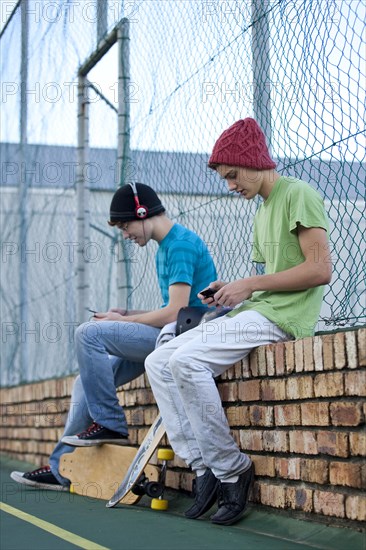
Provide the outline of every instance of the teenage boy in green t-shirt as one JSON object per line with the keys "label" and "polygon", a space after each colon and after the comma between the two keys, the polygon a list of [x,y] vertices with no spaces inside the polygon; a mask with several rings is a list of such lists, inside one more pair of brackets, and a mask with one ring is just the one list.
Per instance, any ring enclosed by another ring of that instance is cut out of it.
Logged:
{"label": "teenage boy in green t-shirt", "polygon": [[[210,509],[218,498],[218,509],[211,519],[214,524],[229,525],[239,520],[245,512],[254,476],[254,467],[249,457],[239,449],[232,436],[214,380],[232,365],[245,357],[257,346],[312,335],[320,312],[324,285],[331,281],[331,265],[329,260],[328,223],[321,197],[307,183],[293,178],[280,176],[275,170],[276,165],[270,157],[264,135],[255,120],[248,118],[239,121],[222,133],[215,145],[208,164],[227,182],[230,191],[238,192],[247,201],[259,195],[264,199],[255,216],[253,260],[265,264],[265,274],[239,279],[229,283],[214,280],[209,286],[214,292],[213,297],[205,298],[200,293],[203,303],[234,308],[229,314],[188,331],[150,354],[145,361],[145,367],[173,449],[192,469],[196,475],[195,501],[186,514],[187,518],[196,519]],[[241,238],[234,227],[233,238]]]}

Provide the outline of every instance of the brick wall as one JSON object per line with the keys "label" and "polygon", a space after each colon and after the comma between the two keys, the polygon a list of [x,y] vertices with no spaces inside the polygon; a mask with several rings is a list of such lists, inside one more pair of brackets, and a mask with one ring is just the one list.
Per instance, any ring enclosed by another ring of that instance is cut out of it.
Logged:
{"label": "brick wall", "polygon": [[[236,364],[218,380],[218,386],[234,436],[240,447],[250,455],[256,466],[256,479],[253,501],[259,505],[284,510],[293,514],[358,528],[366,518],[366,438],[365,427],[366,405],[366,328],[257,348],[248,359]],[[2,453],[40,465],[47,463],[47,458],[61,434],[69,404],[73,376],[1,390],[2,416]],[[156,405],[145,376],[141,376],[125,387],[125,391],[119,394],[129,422],[131,439],[136,446],[141,442],[157,413]],[[171,488],[190,490],[192,477],[182,461],[176,458],[168,474],[168,483]]]}

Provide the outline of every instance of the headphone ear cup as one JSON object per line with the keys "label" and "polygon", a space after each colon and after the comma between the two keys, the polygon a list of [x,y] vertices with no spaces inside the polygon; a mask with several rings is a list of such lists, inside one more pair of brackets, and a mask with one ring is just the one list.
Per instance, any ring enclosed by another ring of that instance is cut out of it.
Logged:
{"label": "headphone ear cup", "polygon": [[136,217],[139,219],[145,219],[147,216],[148,212],[146,207],[142,205],[139,204],[136,208],[135,211]]}

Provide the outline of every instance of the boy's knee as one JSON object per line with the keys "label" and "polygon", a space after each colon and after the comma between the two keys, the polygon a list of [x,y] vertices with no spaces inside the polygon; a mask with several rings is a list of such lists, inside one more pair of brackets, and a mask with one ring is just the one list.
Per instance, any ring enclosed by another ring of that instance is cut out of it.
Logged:
{"label": "boy's knee", "polygon": [[148,374],[150,373],[148,372],[154,372],[161,361],[159,352],[159,348],[155,350],[146,357],[145,362],[145,369]]}
{"label": "boy's knee", "polygon": [[178,349],[171,357],[169,363],[170,369],[174,378],[175,379],[184,378],[188,375],[190,371],[190,367],[192,360],[186,353]]}
{"label": "boy's knee", "polygon": [[101,332],[98,322],[86,322],[78,326],[75,332],[75,339],[77,343],[84,343],[88,341],[97,337]]}
{"label": "boy's knee", "polygon": [[145,360],[145,369],[148,376],[150,380],[159,379],[167,382],[171,381],[172,375],[171,377],[170,364],[168,360],[167,362],[167,358],[159,349],[155,349]]}

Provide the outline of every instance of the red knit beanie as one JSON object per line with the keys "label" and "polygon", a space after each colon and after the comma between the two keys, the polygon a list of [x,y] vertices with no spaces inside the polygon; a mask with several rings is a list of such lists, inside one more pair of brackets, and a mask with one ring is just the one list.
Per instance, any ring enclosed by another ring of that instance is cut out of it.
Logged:
{"label": "red knit beanie", "polygon": [[220,135],[214,146],[208,165],[211,169],[220,164],[243,167],[261,170],[272,169],[276,168],[276,164],[271,158],[266,143],[264,134],[256,121],[252,118],[245,118],[247,119],[237,121]]}

